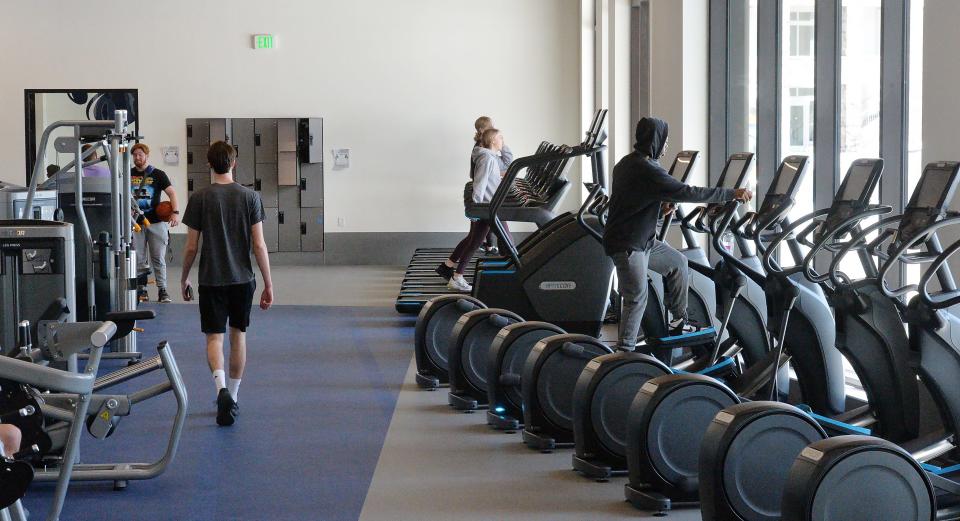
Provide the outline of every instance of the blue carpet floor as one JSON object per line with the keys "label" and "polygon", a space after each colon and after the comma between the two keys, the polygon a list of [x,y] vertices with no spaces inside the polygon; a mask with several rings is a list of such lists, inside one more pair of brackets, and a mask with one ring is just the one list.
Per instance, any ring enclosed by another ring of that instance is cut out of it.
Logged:
{"label": "blue carpet floor", "polygon": [[[248,338],[248,365],[240,391],[241,416],[235,427],[223,428],[215,426],[214,385],[206,365],[197,307],[173,304],[157,307],[158,319],[140,324],[148,330],[140,336],[140,349],[148,356],[154,355],[158,340],[169,339],[189,390],[189,414],[176,460],[164,475],[149,481],[131,482],[125,491],[114,492],[110,483],[78,483],[71,486],[62,520],[146,520],[310,520],[355,521],[359,516],[411,357],[413,321],[387,308],[280,306],[265,312],[255,309]],[[138,405],[110,439],[99,441],[84,433],[83,462],[154,461],[162,455],[176,403],[170,393]],[[46,515],[53,486],[40,483],[29,492],[25,503],[37,520]],[[127,389],[143,388],[163,378],[155,373],[125,385]],[[106,368],[120,368],[119,362],[105,362]]]}

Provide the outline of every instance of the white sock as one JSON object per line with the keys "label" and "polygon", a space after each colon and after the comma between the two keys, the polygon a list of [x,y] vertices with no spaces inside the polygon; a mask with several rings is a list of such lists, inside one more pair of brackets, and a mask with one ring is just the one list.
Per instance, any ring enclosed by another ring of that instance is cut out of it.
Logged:
{"label": "white sock", "polygon": [[227,386],[232,398],[235,402],[238,400],[238,392],[241,381],[241,379],[232,379],[232,378],[228,380],[228,384]]}
{"label": "white sock", "polygon": [[226,387],[225,380],[226,382],[225,371],[223,370],[215,370],[212,372],[217,392],[219,394],[220,390]]}

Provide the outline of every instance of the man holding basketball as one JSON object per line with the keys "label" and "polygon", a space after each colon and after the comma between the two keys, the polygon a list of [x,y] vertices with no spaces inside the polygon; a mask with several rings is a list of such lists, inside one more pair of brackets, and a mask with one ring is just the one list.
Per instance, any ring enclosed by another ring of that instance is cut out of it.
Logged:
{"label": "man holding basketball", "polygon": [[[134,244],[138,257],[138,271],[145,272],[152,265],[158,290],[158,302],[163,303],[171,302],[166,283],[166,263],[165,256],[169,241],[169,227],[176,227],[179,223],[179,213],[176,193],[166,173],[148,163],[150,150],[146,144],[138,143],[131,150],[134,166],[131,172],[131,187],[134,199],[150,225],[141,228],[141,232],[134,234]],[[138,288],[138,297],[143,301],[149,300],[145,285]],[[169,199],[169,209],[166,204],[161,209],[161,193],[165,193]]]}

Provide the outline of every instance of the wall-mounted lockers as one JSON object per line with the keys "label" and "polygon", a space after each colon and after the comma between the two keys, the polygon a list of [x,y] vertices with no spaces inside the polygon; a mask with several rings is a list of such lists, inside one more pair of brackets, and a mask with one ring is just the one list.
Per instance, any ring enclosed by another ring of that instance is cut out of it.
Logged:
{"label": "wall-mounted lockers", "polygon": [[235,181],[257,191],[261,196],[266,212],[264,233],[270,252],[323,251],[323,143],[322,118],[191,118],[186,121],[188,178],[188,190],[190,194],[212,183],[212,174],[205,158],[210,143],[223,139],[237,149],[237,166],[234,173]]}

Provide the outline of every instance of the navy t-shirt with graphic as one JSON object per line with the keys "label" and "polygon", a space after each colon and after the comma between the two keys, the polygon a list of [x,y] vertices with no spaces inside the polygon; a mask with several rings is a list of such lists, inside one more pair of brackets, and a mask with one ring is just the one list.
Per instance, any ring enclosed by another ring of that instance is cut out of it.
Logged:
{"label": "navy t-shirt with graphic", "polygon": [[138,171],[135,167],[131,171],[131,187],[134,199],[147,219],[153,222],[158,222],[159,220],[156,214],[156,210],[161,201],[161,193],[171,186],[168,176],[165,172],[150,165],[148,165],[145,171]]}

